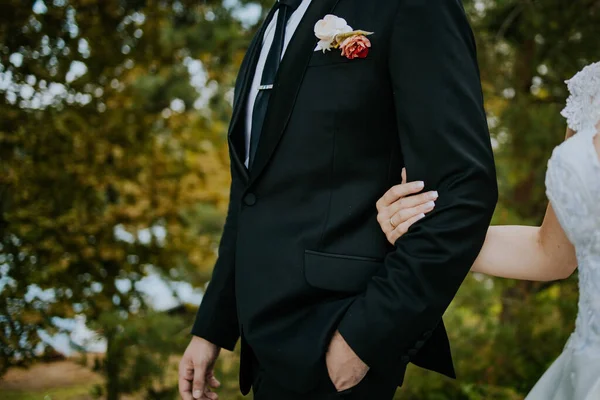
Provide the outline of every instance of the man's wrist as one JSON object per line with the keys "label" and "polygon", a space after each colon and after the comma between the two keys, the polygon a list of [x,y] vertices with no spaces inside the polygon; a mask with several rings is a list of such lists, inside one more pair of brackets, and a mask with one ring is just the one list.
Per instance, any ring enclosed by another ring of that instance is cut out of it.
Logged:
{"label": "man's wrist", "polygon": [[200,345],[207,347],[218,349],[220,349],[220,347],[216,344],[200,336],[194,335],[192,336],[192,340]]}
{"label": "man's wrist", "polygon": [[239,338],[239,333],[237,329],[226,329],[220,328],[205,322],[202,322],[197,319],[190,333],[194,336],[202,338],[218,346],[218,347],[233,351]]}

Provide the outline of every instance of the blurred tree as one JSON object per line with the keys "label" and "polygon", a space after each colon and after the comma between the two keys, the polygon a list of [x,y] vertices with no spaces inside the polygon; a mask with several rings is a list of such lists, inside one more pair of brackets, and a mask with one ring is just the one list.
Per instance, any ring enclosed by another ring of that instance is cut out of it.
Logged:
{"label": "blurred tree", "polygon": [[[151,272],[173,279],[202,284],[209,278],[228,193],[227,151],[224,139],[229,104],[227,97],[232,81],[231,68],[238,53],[234,39],[245,32],[219,2],[171,1],[125,2],[118,0],[64,0],[23,2],[16,0],[0,3],[0,169],[0,282],[1,372],[13,364],[25,365],[34,358],[41,342],[39,331],[57,332],[52,318],[84,315],[89,322],[104,321],[101,332],[108,341],[107,366],[122,365],[125,353],[111,350],[120,346],[106,323],[108,314],[130,322],[133,329],[140,328],[140,321],[150,321],[145,298],[135,283]],[[108,399],[118,399],[117,373],[106,368]]]}
{"label": "blurred tree", "polygon": [[92,322],[89,326],[100,332],[107,340],[108,346],[105,358],[100,362],[99,371],[107,377],[107,384],[105,388],[98,387],[97,394],[105,395],[107,399],[118,398],[118,394],[143,392],[146,399],[164,400],[173,399],[178,392],[178,381],[175,374],[166,374],[174,364],[171,359],[172,355],[178,352],[185,346],[188,339],[187,335],[181,335],[182,331],[187,330],[187,322],[180,316],[174,316],[163,313],[150,312],[143,316],[125,317],[116,311],[110,311],[101,315],[97,320]]}

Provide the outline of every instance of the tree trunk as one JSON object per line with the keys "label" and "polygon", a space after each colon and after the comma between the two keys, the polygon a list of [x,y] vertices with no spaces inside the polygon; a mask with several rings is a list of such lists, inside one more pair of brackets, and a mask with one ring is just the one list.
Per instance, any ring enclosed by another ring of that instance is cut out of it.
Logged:
{"label": "tree trunk", "polygon": [[117,354],[118,351],[118,347],[115,342],[115,332],[107,332],[106,336],[107,346],[106,357],[104,361],[106,382],[106,400],[119,400],[120,396],[119,373],[119,358]]}

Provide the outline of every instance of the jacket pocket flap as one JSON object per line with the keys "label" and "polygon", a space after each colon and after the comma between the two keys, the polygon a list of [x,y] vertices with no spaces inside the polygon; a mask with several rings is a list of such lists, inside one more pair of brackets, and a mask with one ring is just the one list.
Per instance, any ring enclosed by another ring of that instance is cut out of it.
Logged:
{"label": "jacket pocket flap", "polygon": [[304,256],[304,270],[305,278],[308,284],[314,287],[322,289],[340,292],[357,293],[363,292],[366,288],[369,281],[374,274],[383,267],[383,261],[375,258],[362,257],[318,252],[306,250]]}

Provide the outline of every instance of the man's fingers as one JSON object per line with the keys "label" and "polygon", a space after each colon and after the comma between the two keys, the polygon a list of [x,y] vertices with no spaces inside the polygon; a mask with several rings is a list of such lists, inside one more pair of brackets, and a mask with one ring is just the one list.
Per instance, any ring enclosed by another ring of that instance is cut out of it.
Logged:
{"label": "man's fingers", "polygon": [[200,399],[204,396],[206,388],[206,367],[202,367],[198,365],[195,365],[194,371],[193,384],[192,395],[194,399]]}
{"label": "man's fingers", "polygon": [[213,375],[213,367],[219,353],[220,348],[200,337],[194,336],[183,356],[179,366],[179,392],[183,400],[217,400],[218,396],[210,391],[209,384],[218,387],[220,384]]}
{"label": "man's fingers", "polygon": [[402,168],[402,172],[401,174],[402,178],[402,182],[400,183],[405,184],[407,181],[406,168]]}
{"label": "man's fingers", "polygon": [[192,382],[194,374],[194,370],[192,362],[187,360],[184,356],[179,365],[179,378],[178,382],[179,392],[182,400],[193,400],[192,393]]}
{"label": "man's fingers", "polygon": [[380,206],[384,207],[388,206],[396,201],[401,198],[407,196],[420,192],[424,187],[424,183],[421,181],[417,181],[404,184],[394,186],[387,191],[379,201],[380,202]]}
{"label": "man's fingers", "polygon": [[213,400],[218,400],[218,394],[214,392],[205,392],[204,396],[205,396],[206,399]]}
{"label": "man's fingers", "polygon": [[212,388],[216,388],[220,387],[221,384],[217,378],[212,374],[208,376],[208,385]]}
{"label": "man's fingers", "polygon": [[220,387],[221,383],[219,381],[214,375],[213,370],[207,373],[205,368],[199,367],[194,368],[193,381],[193,386],[192,393],[193,399],[200,400],[218,400],[218,394],[210,390],[210,388],[216,388]]}
{"label": "man's fingers", "polygon": [[190,364],[182,362],[179,367],[179,377],[190,382],[190,386],[193,380],[194,376],[194,369],[192,364],[190,362]]}
{"label": "man's fingers", "polygon": [[192,384],[191,380],[188,380],[181,376],[179,378],[179,392],[182,400],[193,400],[192,393]]}
{"label": "man's fingers", "polygon": [[[218,400],[219,397],[217,393],[211,391],[209,387],[207,386],[204,391],[202,397],[201,396],[200,400]],[[208,378],[207,381],[208,383]]]}

